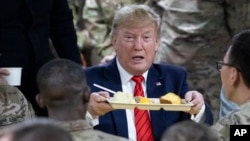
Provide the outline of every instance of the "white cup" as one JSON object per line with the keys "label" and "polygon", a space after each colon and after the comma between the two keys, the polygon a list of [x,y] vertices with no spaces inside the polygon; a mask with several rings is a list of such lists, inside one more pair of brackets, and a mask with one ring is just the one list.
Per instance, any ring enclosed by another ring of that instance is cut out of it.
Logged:
{"label": "white cup", "polygon": [[6,69],[11,73],[7,76],[4,76],[5,80],[7,81],[9,85],[16,86],[20,86],[21,82],[21,76],[22,68],[20,67],[7,67],[2,69]]}

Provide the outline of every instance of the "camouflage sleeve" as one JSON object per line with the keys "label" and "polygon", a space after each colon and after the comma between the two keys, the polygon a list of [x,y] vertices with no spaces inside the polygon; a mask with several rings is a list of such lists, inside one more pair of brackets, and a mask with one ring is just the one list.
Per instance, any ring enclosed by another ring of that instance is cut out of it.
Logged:
{"label": "camouflage sleeve", "polygon": [[249,125],[250,121],[248,117],[249,113],[248,111],[249,111],[250,104],[249,104],[244,107],[245,108],[240,109],[236,109],[233,111],[229,113],[212,126],[211,128],[217,132],[222,141],[230,141],[230,125],[234,125],[245,124]]}
{"label": "camouflage sleeve", "polygon": [[21,91],[17,89],[17,92],[21,99],[23,99],[22,101],[21,112],[23,112],[24,118],[24,120],[33,119],[35,117],[35,113],[33,108],[30,102],[28,101],[27,100],[24,96]]}
{"label": "camouflage sleeve", "polygon": [[35,114],[33,109],[24,96],[16,87],[14,87],[7,85],[1,85],[0,88],[0,102],[1,106],[0,111],[0,128],[26,120],[33,118]]}

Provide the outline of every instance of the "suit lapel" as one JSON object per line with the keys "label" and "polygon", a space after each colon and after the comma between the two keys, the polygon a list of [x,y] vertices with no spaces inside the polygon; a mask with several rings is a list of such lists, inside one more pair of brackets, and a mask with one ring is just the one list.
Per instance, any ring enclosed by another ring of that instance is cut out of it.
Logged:
{"label": "suit lapel", "polygon": [[[112,90],[117,92],[118,91],[122,91],[121,81],[119,72],[117,66],[116,61],[114,58],[111,63],[108,65],[110,65],[104,72],[104,76],[105,76],[107,81],[105,81],[103,82],[103,86],[108,88]],[[118,137],[119,136],[123,136],[128,137],[128,131],[126,115],[125,110],[115,110],[111,112],[111,115],[117,132]],[[112,94],[111,95],[112,97]]]}
{"label": "suit lapel", "polygon": [[[118,91],[122,91],[121,81],[119,72],[117,66],[116,61],[114,58],[111,63],[110,63],[108,67],[107,66],[104,72],[103,71],[104,75],[104,77],[107,79],[103,82],[103,86],[104,86],[116,92]],[[111,96],[113,96],[112,93]]]}

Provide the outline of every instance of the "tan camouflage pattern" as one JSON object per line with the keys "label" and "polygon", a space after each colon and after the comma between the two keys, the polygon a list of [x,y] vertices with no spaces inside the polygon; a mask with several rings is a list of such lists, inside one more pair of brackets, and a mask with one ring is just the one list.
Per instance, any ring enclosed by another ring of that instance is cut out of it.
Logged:
{"label": "tan camouflage pattern", "polygon": [[90,141],[101,141],[99,140],[106,141],[127,141],[129,140],[121,137],[120,137],[105,133],[101,131],[95,130],[91,127],[87,121],[83,120],[77,120],[73,121],[69,121],[59,122],[59,126],[60,125],[68,131],[69,131],[72,136],[74,140],[75,141],[85,141],[83,140]]}
{"label": "tan camouflage pattern", "polygon": [[0,85],[0,129],[4,128],[10,125],[17,123],[34,118],[35,116],[34,110],[33,109],[31,105],[26,99],[22,93],[15,87],[7,85]]}
{"label": "tan camouflage pattern", "polygon": [[231,35],[232,37],[235,33],[236,34],[243,30],[248,29],[250,28],[250,0],[225,0],[225,7],[227,16],[226,21],[227,24],[229,28],[229,32]]}
{"label": "tan camouflage pattern", "polygon": [[219,100],[219,96],[221,85],[219,72],[216,70],[215,61],[222,60],[233,34],[250,26],[250,12],[250,1],[232,0],[208,0],[204,1],[198,0],[157,0],[157,6],[163,9],[160,14],[162,15],[161,40],[160,46],[156,56],[155,63],[166,63],[185,66],[188,72],[188,82],[190,89],[200,90],[204,95],[206,101],[210,104],[214,114],[214,120],[217,121],[219,112],[220,101]]}
{"label": "tan camouflage pattern", "polygon": [[211,127],[213,130],[217,131],[217,132],[222,140],[225,141],[230,141],[230,125],[250,125],[250,101],[248,101],[248,102],[240,106],[239,107],[239,108],[229,113],[224,117],[221,119],[215,124]]}
{"label": "tan camouflage pattern", "polygon": [[[80,49],[87,48],[93,48],[92,53],[93,53],[91,59],[91,65],[95,65],[100,63],[100,61],[104,56],[112,54],[113,50],[110,39],[110,35],[109,35],[111,30],[112,20],[116,10],[127,4],[138,3],[145,3],[149,0],[86,0],[85,6],[83,9],[82,17],[77,17],[80,15],[77,10],[81,8],[78,7],[80,0],[68,0],[74,16],[74,21],[76,29],[78,42],[78,47],[79,45]],[[81,29],[77,23],[80,21],[78,20],[82,20],[85,28]]]}

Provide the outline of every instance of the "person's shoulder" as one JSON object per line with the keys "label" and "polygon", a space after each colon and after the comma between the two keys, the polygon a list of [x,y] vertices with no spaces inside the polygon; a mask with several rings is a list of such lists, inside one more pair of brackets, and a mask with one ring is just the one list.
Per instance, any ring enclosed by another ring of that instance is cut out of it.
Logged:
{"label": "person's shoulder", "polygon": [[178,74],[185,73],[186,73],[186,69],[184,67],[177,65],[163,64],[158,64],[154,63],[152,66],[152,67],[161,72],[168,73],[178,73],[176,74],[180,73]]}
{"label": "person's shoulder", "polygon": [[92,128],[86,120],[80,119],[82,120],[78,120],[64,121],[57,121],[57,123],[65,129],[70,132],[80,131],[89,129],[93,129]]}
{"label": "person's shoulder", "polygon": [[97,65],[93,66],[87,67],[85,69],[86,72],[90,72],[96,70],[101,70],[107,67],[105,66],[107,65]]}
{"label": "person's shoulder", "polygon": [[246,103],[240,107],[230,112],[226,115],[223,117],[212,126],[212,130],[213,129],[219,133],[219,135],[223,137],[224,138],[228,136],[229,136],[230,125],[238,125],[242,124],[247,125],[245,124],[250,124],[250,112],[249,110],[250,106],[250,102],[249,102],[247,103]]}
{"label": "person's shoulder", "polygon": [[250,124],[250,110],[249,112],[250,106],[250,101],[247,102],[237,108],[238,109],[233,110],[230,114],[229,112],[229,116],[228,116],[231,121],[233,121],[233,124]]}
{"label": "person's shoulder", "polygon": [[250,110],[249,112],[250,106],[250,102],[248,102],[240,106],[236,109],[235,109],[227,114],[220,120],[218,121],[222,124],[225,125],[229,125],[246,124],[250,124]]}
{"label": "person's shoulder", "polygon": [[35,116],[33,108],[21,92],[21,91],[18,90],[18,88],[7,85],[0,85],[0,105],[1,103],[0,112],[0,126],[6,126],[24,121],[32,118]]}
{"label": "person's shoulder", "polygon": [[217,127],[217,131],[218,130],[223,127],[223,128],[229,126],[229,125],[238,124],[238,118],[237,118],[240,114],[240,112],[241,114],[240,109],[238,109],[238,108],[230,112],[216,122],[213,126],[213,127]]}
{"label": "person's shoulder", "polygon": [[85,71],[88,75],[88,73],[92,74],[90,73],[96,73],[94,74],[105,71],[108,70],[106,71],[111,71],[111,72],[115,70],[115,71],[118,70],[115,58],[113,59],[109,62],[107,64],[101,65],[96,65],[88,67],[85,68]]}

